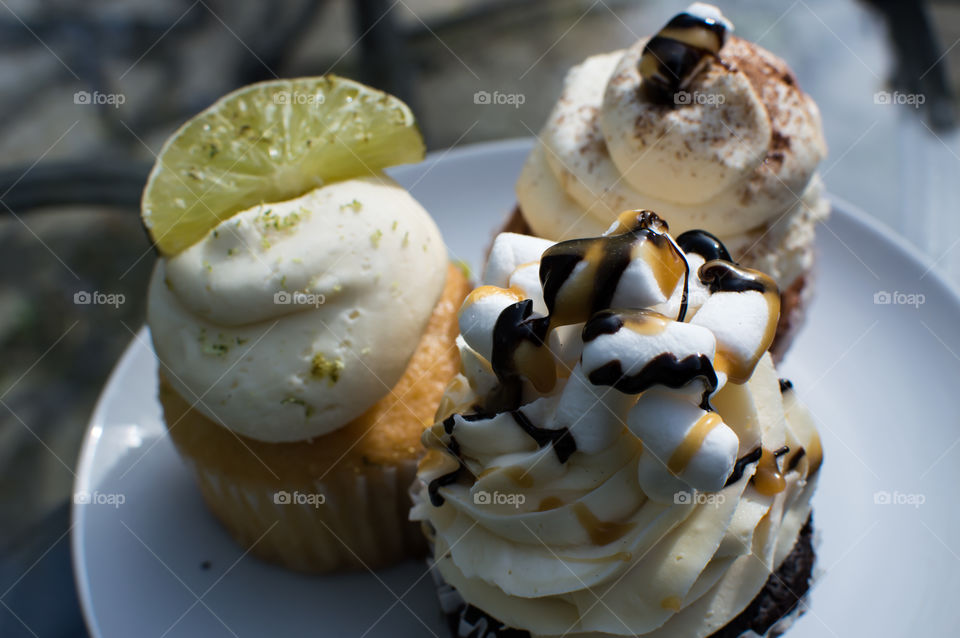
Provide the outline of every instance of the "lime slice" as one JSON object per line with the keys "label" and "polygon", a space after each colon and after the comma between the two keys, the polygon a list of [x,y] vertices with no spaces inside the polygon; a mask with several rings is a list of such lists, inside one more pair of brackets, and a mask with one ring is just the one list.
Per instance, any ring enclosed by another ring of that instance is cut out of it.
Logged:
{"label": "lime slice", "polygon": [[331,181],[371,174],[389,166],[420,161],[424,158],[425,146],[409,107],[397,98],[354,81],[332,75],[318,77],[270,81],[247,86],[225,96],[187,122],[165,143],[149,176],[142,198],[142,218],[161,254],[174,255],[203,238],[214,227],[237,212],[264,202],[289,200]]}

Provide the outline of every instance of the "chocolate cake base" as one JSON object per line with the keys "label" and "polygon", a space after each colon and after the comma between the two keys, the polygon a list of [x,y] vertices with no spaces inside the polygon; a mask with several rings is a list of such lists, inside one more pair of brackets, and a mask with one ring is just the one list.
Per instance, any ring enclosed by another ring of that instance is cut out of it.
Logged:
{"label": "chocolate cake base", "polygon": [[[767,638],[781,634],[777,629],[771,630],[778,622],[794,613],[810,588],[815,560],[815,551],[813,545],[814,532],[811,515],[802,529],[792,550],[775,573],[771,575],[758,595],[741,613],[708,638],[739,638],[748,632]],[[441,605],[451,632],[455,638],[531,638],[527,631],[508,627],[476,607],[463,602],[454,588],[444,582],[440,584]]]}
{"label": "chocolate cake base", "polygon": [[[775,363],[779,363],[786,353],[804,321],[807,302],[810,296],[807,288],[810,284],[805,274],[798,277],[785,289],[781,291],[781,310],[773,343],[770,350]],[[498,232],[508,232],[529,235],[533,235],[532,230],[523,217],[520,208],[516,206],[504,225]]]}

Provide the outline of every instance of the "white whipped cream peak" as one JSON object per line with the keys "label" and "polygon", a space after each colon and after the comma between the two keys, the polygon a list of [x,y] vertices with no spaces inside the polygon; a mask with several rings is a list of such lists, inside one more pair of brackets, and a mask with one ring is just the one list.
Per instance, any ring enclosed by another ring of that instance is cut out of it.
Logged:
{"label": "white whipped cream peak", "polygon": [[[535,638],[572,635],[708,636],[742,610],[785,556],[809,512],[819,452],[815,429],[795,402],[787,409],[767,348],[777,317],[777,290],[771,279],[718,258],[725,250],[711,237],[695,233],[673,240],[655,214],[637,211],[623,214],[605,236],[553,244],[510,233],[497,236],[481,286],[466,298],[460,316],[462,373],[450,385],[434,425],[423,436],[428,452],[421,464],[412,518],[429,522],[440,574],[469,602],[510,626],[529,630]],[[612,609],[596,610],[595,595],[602,595]],[[736,595],[716,595],[719,587]]]}
{"label": "white whipped cream peak", "polygon": [[[515,187],[521,211],[536,235],[556,240],[599,234],[622,209],[647,207],[667,219],[676,233],[699,227],[727,239],[773,222],[806,198],[808,189],[815,188],[815,172],[826,151],[818,109],[812,99],[801,91],[788,65],[768,51],[729,34],[734,26],[713,6],[696,2],[652,39],[642,39],[628,49],[592,56],[568,72],[559,98]],[[676,53],[680,46],[690,55]]]}
{"label": "white whipped cream peak", "polygon": [[[731,370],[738,372],[737,383],[744,383],[743,370],[752,371],[769,344],[777,320],[776,287],[760,274],[752,275],[769,286],[767,293],[750,290],[710,291],[699,275],[704,256],[684,253],[652,215],[644,237],[630,235],[636,244],[614,283],[599,281],[611,253],[575,246],[585,252],[554,291],[555,315],[566,299],[573,306],[590,305],[585,293],[606,285],[614,290],[609,306],[618,310],[597,312],[577,329],[551,333],[533,367],[548,365],[561,382],[550,394],[559,396],[553,413],[536,427],[552,430],[567,428],[579,452],[602,449],[628,425],[659,463],[638,475],[641,488],[658,501],[673,498],[665,487],[681,482],[686,489],[717,491],[731,474],[739,449],[737,435],[713,413],[706,433],[691,432],[700,417],[709,414],[700,406],[722,389]],[[529,300],[532,313],[525,322],[548,313],[543,290],[549,286],[550,270],[540,261],[565,247],[506,232],[495,239],[483,284],[469,295],[460,312],[462,354],[472,382],[489,389],[499,384],[494,350],[516,348],[516,352],[501,355],[534,361],[534,343],[502,344],[504,311]],[[665,295],[661,266],[670,254],[680,256],[687,271]],[[531,372],[521,370],[519,389],[525,399],[538,395]],[[614,241],[640,213],[632,213],[603,236]],[[637,401],[636,395],[652,388],[670,399]],[[662,315],[652,307],[681,312],[680,303],[669,302],[687,298],[684,317]],[[670,458],[692,445],[681,468],[670,468]],[[670,406],[676,410],[675,418],[666,418],[659,413]],[[648,445],[645,437],[656,431],[661,434]],[[660,249],[644,250],[639,247],[653,245],[660,239]],[[574,367],[564,370],[560,360],[570,361]],[[646,418],[654,430],[643,428]]]}

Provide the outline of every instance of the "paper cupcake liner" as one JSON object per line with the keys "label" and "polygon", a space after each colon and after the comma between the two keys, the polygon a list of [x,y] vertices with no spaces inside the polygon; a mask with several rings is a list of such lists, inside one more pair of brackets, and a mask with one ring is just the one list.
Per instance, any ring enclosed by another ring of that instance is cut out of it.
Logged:
{"label": "paper cupcake liner", "polygon": [[209,508],[239,544],[259,558],[299,571],[316,572],[350,569],[374,569],[387,566],[411,557],[424,556],[426,543],[417,525],[408,521],[409,499],[406,491],[416,474],[416,462],[411,460],[388,468],[373,468],[351,477],[336,477],[308,484],[274,486],[245,483],[201,465],[193,459],[183,456],[195,475],[196,481]]}
{"label": "paper cupcake liner", "polygon": [[[456,588],[446,582],[435,567],[432,548],[427,561],[437,593],[442,614],[454,638],[530,638],[530,634],[525,630],[519,630],[505,625],[478,608],[467,603]],[[808,580],[808,588],[798,599],[793,608],[768,628],[764,634],[759,634],[753,630],[747,630],[739,634],[736,638],[777,638],[785,634],[806,611],[808,607],[809,596],[822,572],[815,563]],[[811,546],[814,556],[820,543],[818,530],[814,530]]]}

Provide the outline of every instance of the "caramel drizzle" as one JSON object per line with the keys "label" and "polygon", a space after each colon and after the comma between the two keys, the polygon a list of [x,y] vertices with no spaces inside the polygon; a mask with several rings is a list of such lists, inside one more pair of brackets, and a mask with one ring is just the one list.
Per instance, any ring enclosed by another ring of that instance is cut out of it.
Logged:
{"label": "caramel drizzle", "polygon": [[[792,471],[797,469],[801,461],[806,457],[808,461],[804,477],[806,478],[818,472],[821,466],[823,458],[823,452],[820,437],[818,432],[815,429],[812,433],[813,437],[805,446],[801,446],[792,454],[788,458],[786,462],[786,471]],[[781,378],[779,380],[780,389],[782,394],[793,391],[793,384],[789,379]]]}
{"label": "caramel drizzle", "polygon": [[716,412],[707,412],[694,424],[686,434],[683,440],[673,453],[668,461],[667,468],[673,475],[678,476],[685,470],[693,458],[700,449],[709,433],[724,422]]}
{"label": "caramel drizzle", "polygon": [[765,449],[762,450],[762,454],[757,466],[756,472],[752,478],[752,482],[756,490],[761,494],[768,496],[773,496],[785,490],[786,486],[786,482],[782,472],[779,466],[779,456],[787,452],[790,448],[782,448],[776,452]]}
{"label": "caramel drizzle", "polygon": [[557,509],[564,506],[565,502],[558,497],[551,496],[543,499],[540,503],[536,511],[539,512],[543,512]]}
{"label": "caramel drizzle", "polygon": [[707,286],[711,293],[724,292],[758,292],[762,294],[768,306],[767,321],[759,347],[749,358],[740,358],[722,346],[718,347],[714,360],[714,367],[725,372],[731,382],[741,384],[746,382],[762,356],[770,348],[775,335],[780,309],[780,297],[778,288],[770,277],[758,271],[738,266],[726,261],[715,259],[707,262],[700,267],[698,274],[701,281]]}
{"label": "caramel drizzle", "polygon": [[[650,211],[627,211],[618,218],[618,227],[613,235],[561,242],[547,249],[541,258],[540,275],[545,303],[549,311],[551,327],[585,322],[598,311],[609,308],[623,273],[634,259],[642,258],[651,268],[658,285],[665,296],[669,297],[688,267],[682,252],[670,239],[666,232],[666,224]],[[574,273],[575,268],[582,262],[586,264],[580,272]]]}
{"label": "caramel drizzle", "polygon": [[[557,326],[586,322],[581,337],[586,343],[603,334],[612,334],[625,327],[640,334],[654,335],[665,329],[671,320],[658,313],[644,309],[620,311],[608,310],[622,275],[633,259],[642,258],[652,269],[661,292],[669,297],[683,275],[684,289],[678,321],[684,320],[689,289],[689,266],[680,245],[669,237],[667,224],[651,211],[637,210],[622,212],[612,235],[557,243],[543,253],[540,263],[540,279],[548,315],[534,313],[532,300],[523,298],[522,291],[485,286],[470,293],[468,304],[491,294],[512,294],[519,300],[501,311],[494,328],[491,367],[499,382],[475,413],[461,416],[466,420],[488,418],[509,411],[517,423],[541,448],[550,444],[562,464],[577,450],[575,440],[567,429],[554,430],[535,427],[519,409],[525,377],[542,393],[551,391],[556,382],[556,362],[546,343],[550,331]],[[670,466],[681,472],[719,418],[712,411],[708,400],[718,383],[714,366],[705,354],[690,355],[681,359],[671,353],[664,353],[651,360],[636,374],[624,375],[620,360],[610,361],[587,375],[592,384],[611,386],[624,393],[638,394],[658,384],[678,390],[698,378],[705,383],[701,407],[709,413],[694,428],[698,434],[673,455]],[[730,255],[719,239],[702,230],[681,234],[682,244],[708,259],[698,274],[712,292],[761,291],[779,311],[779,296],[772,280],[761,274],[720,260]],[[429,492],[433,505],[443,504],[438,489],[458,480],[464,466],[453,432],[455,422],[452,415],[443,421],[445,443],[438,446],[457,463],[457,468],[429,482]],[[737,462],[728,484],[742,477],[745,465],[761,460],[750,456]],[[743,364],[726,354],[728,376],[733,380]],[[768,348],[776,323],[775,317],[764,340]],[[574,274],[581,261],[586,264]]]}
{"label": "caramel drizzle", "polygon": [[[723,487],[727,487],[741,480],[747,466],[757,462],[757,468],[751,482],[756,490],[761,494],[771,496],[782,492],[786,487],[786,482],[778,460],[790,452],[789,446],[784,446],[774,451],[759,447],[737,460],[733,471]],[[788,471],[793,468],[788,467]]]}
{"label": "caramel drizzle", "polygon": [[533,300],[527,299],[510,305],[501,312],[495,324],[493,335],[493,348],[491,366],[501,385],[501,403],[505,403],[506,407],[519,405],[523,377],[528,378],[540,392],[548,392],[554,385],[556,378],[556,366],[551,353],[545,344],[549,329],[549,320],[533,312]]}
{"label": "caramel drizzle", "polygon": [[629,532],[636,525],[632,523],[626,523],[606,521],[601,521],[584,503],[576,503],[572,508],[578,520],[587,533],[592,543],[597,546],[607,545],[621,538]]}
{"label": "caramel drizzle", "polygon": [[[499,382],[493,393],[484,399],[484,412],[493,414],[514,410],[520,405],[524,378],[529,380],[540,394],[551,391],[557,380],[556,362],[546,343],[550,331],[559,326],[585,322],[594,314],[610,305],[624,271],[634,259],[640,258],[652,268],[656,281],[666,297],[671,294],[682,276],[689,276],[689,267],[682,251],[666,234],[668,227],[656,214],[649,211],[638,210],[624,212],[618,218],[618,233],[606,236],[562,242],[547,249],[541,259],[539,273],[548,316],[534,314],[532,299],[519,300],[501,311],[494,328],[491,366]],[[487,295],[511,290],[492,287],[482,287],[470,295],[467,303]],[[574,274],[581,261],[585,265]]]}

